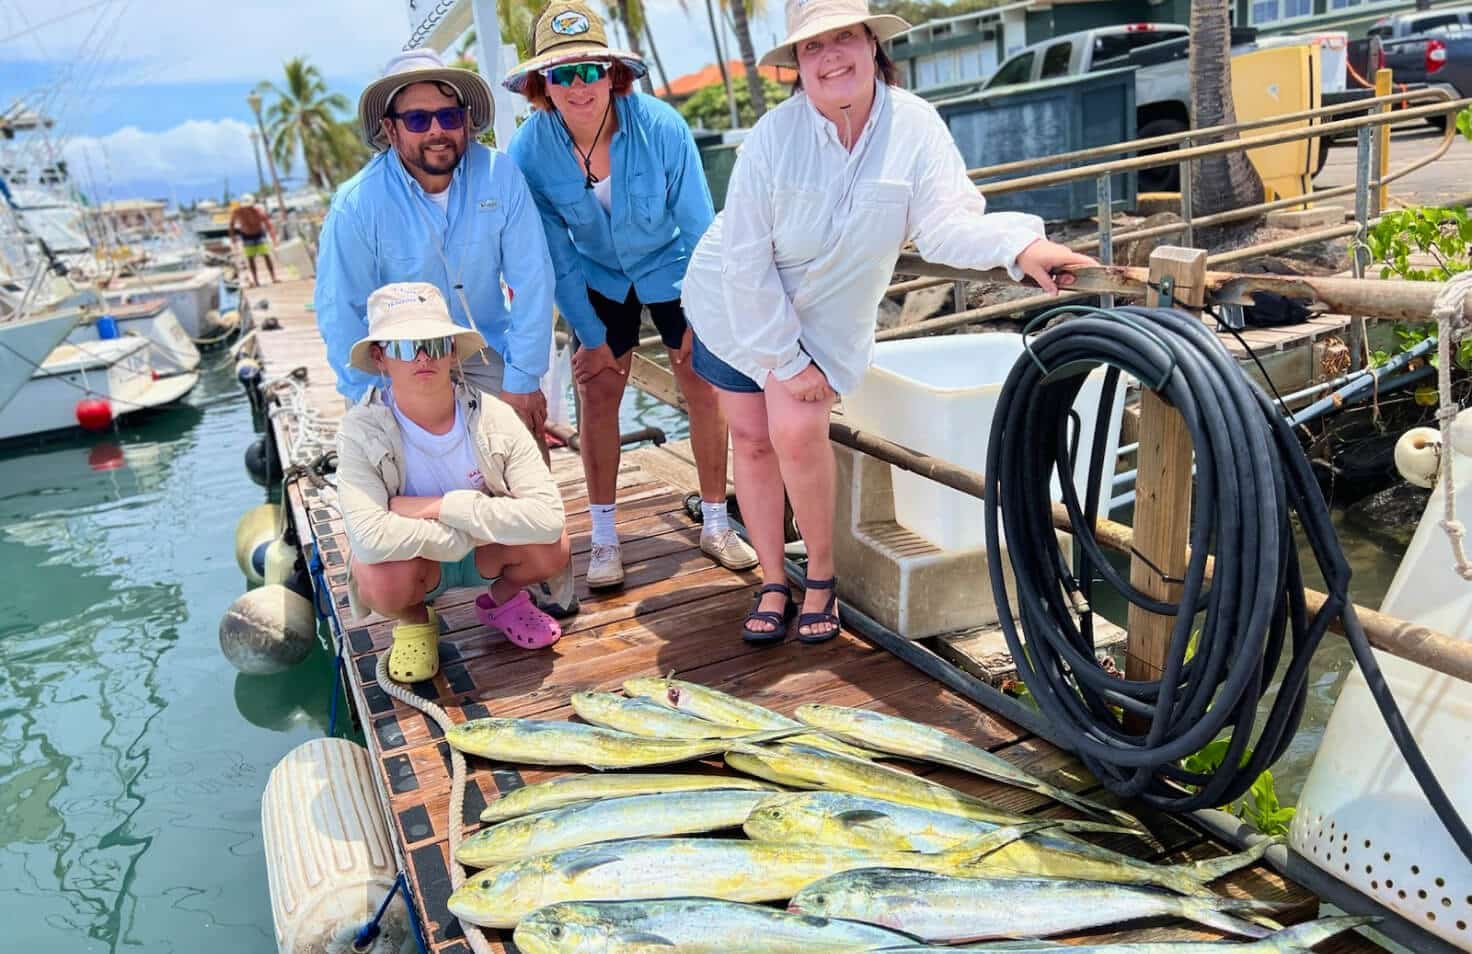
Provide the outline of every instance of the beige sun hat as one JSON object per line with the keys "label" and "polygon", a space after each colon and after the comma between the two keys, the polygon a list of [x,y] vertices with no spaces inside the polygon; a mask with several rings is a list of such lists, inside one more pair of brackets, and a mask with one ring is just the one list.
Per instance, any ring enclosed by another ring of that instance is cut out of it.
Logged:
{"label": "beige sun hat", "polygon": [[480,332],[454,324],[440,290],[432,284],[404,282],[384,285],[370,294],[367,303],[368,334],[353,345],[348,360],[352,367],[374,374],[380,373],[371,355],[370,346],[376,342],[406,339],[426,339],[448,336],[455,337],[453,357],[459,360],[484,348],[486,344]]}
{"label": "beige sun hat", "polygon": [[514,92],[521,92],[527,78],[531,73],[560,64],[588,60],[618,60],[638,78],[647,74],[647,65],[635,53],[609,48],[602,18],[588,5],[578,0],[553,0],[540,15],[534,28],[531,57],[509,70],[503,82],[504,86]]}
{"label": "beige sun hat", "polygon": [[460,102],[468,110],[468,122],[472,136],[479,135],[492,125],[494,118],[494,105],[490,88],[485,79],[473,71],[445,66],[437,52],[426,47],[401,52],[387,63],[381,77],[366,87],[360,97],[358,107],[360,135],[371,148],[383,151],[389,144],[380,124],[393,97],[401,88],[420,82],[445,83],[457,91]]}
{"label": "beige sun hat", "polygon": [[864,24],[881,43],[910,28],[910,24],[900,17],[889,14],[871,14],[866,0],[787,0],[785,14],[788,36],[760,58],[759,65],[797,68],[796,46],[802,41],[842,27],[858,24]]}

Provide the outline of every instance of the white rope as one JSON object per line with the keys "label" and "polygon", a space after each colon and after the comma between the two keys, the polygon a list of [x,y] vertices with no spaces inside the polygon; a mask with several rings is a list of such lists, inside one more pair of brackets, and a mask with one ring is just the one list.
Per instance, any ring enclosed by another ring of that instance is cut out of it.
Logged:
{"label": "white rope", "polygon": [[[452,887],[457,890],[466,880],[465,870],[454,858],[462,839],[466,766],[463,754],[451,745],[452,786],[448,814],[448,836],[450,859],[449,869]],[[443,732],[448,733],[454,724],[446,712],[435,703],[420,697],[392,679],[388,673],[389,652],[382,652],[379,657],[376,674],[377,685],[386,693],[426,714],[438,724]],[[491,954],[491,948],[481,929],[462,920],[461,925],[468,943],[475,954]]]}
{"label": "white rope", "polygon": [[1452,358],[1457,343],[1472,331],[1472,324],[1465,311],[1467,296],[1472,290],[1472,272],[1462,272],[1451,277],[1437,297],[1432,314],[1437,323],[1438,347],[1438,377],[1440,405],[1437,416],[1440,427],[1442,447],[1441,473],[1445,510],[1439,524],[1448,536],[1455,562],[1454,569],[1465,580],[1472,582],[1472,561],[1468,560],[1463,543],[1467,528],[1457,519],[1453,473],[1453,461],[1456,456],[1451,444],[1451,427],[1460,410],[1452,398],[1451,387]]}

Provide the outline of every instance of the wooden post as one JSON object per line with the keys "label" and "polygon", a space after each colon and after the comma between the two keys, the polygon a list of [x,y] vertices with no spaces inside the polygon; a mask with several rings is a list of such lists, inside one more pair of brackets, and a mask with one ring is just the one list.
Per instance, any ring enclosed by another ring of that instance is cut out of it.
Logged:
{"label": "wooden post", "polygon": [[[1168,580],[1180,580],[1186,568],[1192,485],[1192,449],[1189,434],[1180,413],[1150,389],[1141,387],[1138,469],[1130,579],[1133,586],[1159,600],[1178,601],[1182,587]],[[1128,612],[1126,678],[1143,682],[1160,677],[1169,646],[1172,620],[1131,605]],[[1150,255],[1150,284],[1171,283],[1171,295],[1183,307],[1198,313],[1206,300],[1206,251],[1163,246]],[[1159,295],[1152,291],[1149,303],[1155,304]]]}
{"label": "wooden post", "polygon": [[[1378,167],[1376,177],[1383,180],[1389,169],[1390,159],[1390,125],[1381,125],[1376,127],[1374,133],[1378,150]],[[1388,69],[1378,69],[1374,77],[1375,97],[1382,97],[1390,95],[1392,90],[1392,71]],[[1377,214],[1386,209],[1389,203],[1388,185],[1382,184],[1377,187],[1376,200],[1373,211]],[[1391,112],[1393,104],[1387,103],[1381,106],[1381,113]],[[1447,116],[1448,122],[1454,122],[1454,116]]]}

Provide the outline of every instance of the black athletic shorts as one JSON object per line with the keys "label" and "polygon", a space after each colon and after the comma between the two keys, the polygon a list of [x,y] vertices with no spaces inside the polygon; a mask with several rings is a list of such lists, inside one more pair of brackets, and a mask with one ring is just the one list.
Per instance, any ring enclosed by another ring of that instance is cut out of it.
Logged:
{"label": "black athletic shorts", "polygon": [[642,311],[646,306],[663,342],[670,349],[681,348],[687,326],[685,315],[678,299],[663,302],[645,303],[639,301],[636,290],[631,286],[628,297],[621,303],[605,297],[590,287],[587,291],[589,300],[595,312],[607,329],[607,343],[615,357],[621,357],[635,346],[639,340]]}

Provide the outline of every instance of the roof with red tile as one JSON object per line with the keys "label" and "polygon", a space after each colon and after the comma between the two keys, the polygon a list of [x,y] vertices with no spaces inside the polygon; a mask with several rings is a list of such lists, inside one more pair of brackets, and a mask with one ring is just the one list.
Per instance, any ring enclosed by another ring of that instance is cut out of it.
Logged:
{"label": "roof with red tile", "polygon": [[[681,76],[671,81],[668,87],[661,87],[656,90],[656,95],[662,98],[673,98],[682,99],[691,95],[704,87],[721,82],[720,72],[716,64],[710,64],[696,72]],[[759,72],[764,77],[780,84],[792,83],[796,77],[796,71],[790,68],[770,67],[758,67]],[[744,82],[744,67],[741,59],[733,59],[727,62],[726,67],[734,82]]]}

